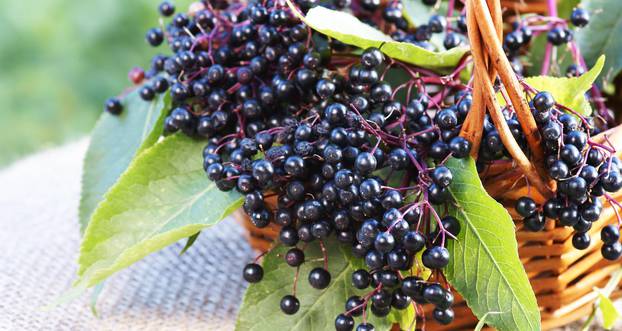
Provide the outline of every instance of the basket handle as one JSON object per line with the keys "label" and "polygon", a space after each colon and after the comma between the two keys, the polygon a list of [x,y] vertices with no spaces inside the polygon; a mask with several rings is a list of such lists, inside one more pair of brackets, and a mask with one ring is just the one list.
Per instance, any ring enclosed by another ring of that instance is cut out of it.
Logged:
{"label": "basket handle", "polygon": [[[542,179],[547,177],[542,166],[544,154],[542,148],[538,129],[529,107],[524,97],[525,92],[514,72],[504,52],[501,44],[502,26],[500,4],[499,0],[467,0],[467,24],[469,28],[468,32],[474,64],[473,103],[460,135],[471,141],[473,146],[472,150],[477,153],[481,140],[485,111],[487,109],[500,136],[504,145],[532,185],[543,195],[548,196],[552,194],[552,189]],[[523,152],[511,133],[500,108],[492,82],[498,74],[501,79],[527,139],[528,145],[532,153],[533,163]]]}

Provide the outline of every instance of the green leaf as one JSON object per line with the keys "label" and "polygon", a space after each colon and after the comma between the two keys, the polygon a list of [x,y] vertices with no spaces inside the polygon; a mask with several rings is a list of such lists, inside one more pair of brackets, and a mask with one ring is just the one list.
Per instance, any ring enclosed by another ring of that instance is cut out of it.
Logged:
{"label": "green leaf", "polygon": [[616,308],[610,299],[602,293],[599,293],[598,296],[599,304],[598,306],[601,312],[603,320],[603,327],[608,330],[612,328],[617,320],[622,316]]}
{"label": "green leaf", "polygon": [[98,284],[93,288],[93,292],[91,293],[90,306],[91,312],[95,317],[99,317],[97,310],[97,302],[99,297],[103,291],[104,286],[104,282]]}
{"label": "green leaf", "polygon": [[134,160],[127,170],[105,196],[105,200],[99,204],[85,232],[80,250],[78,278],[73,288],[85,288],[94,286],[114,273],[128,266],[149,254],[194,234],[206,227],[216,224],[234,210],[241,207],[242,197],[236,192],[220,192],[214,183],[207,179],[202,168],[202,143],[180,135],[168,137],[142,153]]}
{"label": "green leaf", "polygon": [[609,81],[613,80],[622,68],[622,40],[619,35],[622,30],[622,1],[616,0],[582,0],[581,5],[593,14],[589,24],[577,33],[577,40],[583,55],[588,65],[594,65],[599,59],[602,54],[606,55],[608,59],[607,63],[604,68],[604,72]]}
{"label": "green leaf", "polygon": [[486,321],[487,317],[493,314],[500,314],[500,312],[487,312],[487,313],[482,316],[482,317],[478,322],[475,328],[474,327],[474,331],[481,331],[486,324]]}
{"label": "green leaf", "polygon": [[588,116],[592,113],[591,107],[585,96],[585,94],[592,86],[602,69],[605,61],[605,57],[601,56],[594,66],[586,73],[578,77],[561,77],[539,76],[525,78],[526,83],[538,90],[542,90],[550,92],[557,102],[583,115]]}
{"label": "green leaf", "polygon": [[[359,262],[344,250],[340,249],[339,244],[334,240],[325,241],[328,258],[328,269],[332,276],[330,284],[325,290],[318,290],[311,287],[307,280],[308,273],[314,268],[322,266],[322,254],[317,242],[308,245],[305,249],[305,263],[301,266],[296,291],[296,296],[300,302],[300,310],[294,315],[287,315],[281,312],[279,307],[281,298],[285,295],[292,294],[295,273],[296,269],[288,266],[283,259],[288,247],[280,246],[276,247],[265,256],[263,262],[264,276],[261,282],[250,285],[246,292],[237,320],[236,330],[245,331],[303,330],[308,331],[334,330],[334,321],[337,315],[344,312],[346,300],[353,295],[363,295],[365,291],[358,290],[351,285],[351,273],[355,271]],[[375,326],[377,330],[388,331],[392,324],[386,319],[375,318],[368,310],[368,320]]]}
{"label": "green leaf", "polygon": [[422,67],[432,69],[445,69],[454,67],[468,50],[468,47],[457,47],[447,51],[437,52],[433,52],[417,46],[411,43],[398,42],[393,40],[382,32],[362,22],[357,18],[349,13],[328,9],[321,6],[317,6],[308,11],[305,18],[297,11],[293,9],[306,24],[315,30],[327,36],[338,40],[344,43],[364,49],[371,47],[377,47],[384,53],[390,57],[396,59]]}
{"label": "green leaf", "polygon": [[387,317],[388,321],[398,324],[400,326],[400,330],[409,331],[414,331],[416,326],[416,313],[415,309],[413,305],[409,305],[406,309],[400,310],[393,308]]}
{"label": "green leaf", "polygon": [[123,98],[124,111],[118,116],[104,112],[99,119],[91,136],[90,143],[84,161],[82,179],[82,189],[79,210],[80,230],[84,231],[94,210],[103,199],[104,195],[127,168],[133,158],[146,148],[154,144],[160,136],[161,130],[167,107],[170,103],[168,95],[159,95],[151,102],[146,102],[141,99],[137,89]]}
{"label": "green leaf", "polygon": [[200,231],[189,237],[188,238],[184,247],[180,253],[179,254],[179,255],[183,255],[196,241],[196,240],[200,234]]}
{"label": "green leaf", "polygon": [[[423,24],[427,24],[431,16],[438,12],[435,6],[429,6],[425,5],[422,1],[418,0],[403,0],[402,2],[403,8],[402,12],[404,17],[408,22],[411,27],[416,27]],[[447,2],[443,2],[439,5],[441,6],[441,11],[445,11],[447,6]]]}
{"label": "green leaf", "polygon": [[462,229],[455,240],[448,241],[448,249],[452,257],[444,272],[449,282],[465,299],[475,315],[481,319],[487,312],[498,311],[503,313],[487,316],[487,323],[501,331],[510,330],[540,330],[540,315],[536,299],[522,264],[519,258],[514,226],[509,214],[504,207],[489,196],[483,187],[477,173],[475,162],[471,159],[459,159],[451,158],[446,165],[453,172],[454,180],[448,189],[456,203],[448,207],[448,212],[459,220]]}

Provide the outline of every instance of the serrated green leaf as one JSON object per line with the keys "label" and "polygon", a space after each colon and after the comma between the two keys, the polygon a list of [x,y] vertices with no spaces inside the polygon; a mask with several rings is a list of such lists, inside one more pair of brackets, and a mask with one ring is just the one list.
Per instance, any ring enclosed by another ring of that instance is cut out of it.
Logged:
{"label": "serrated green leaf", "polygon": [[598,297],[599,303],[598,305],[603,319],[603,327],[608,330],[612,328],[617,320],[622,316],[616,308],[610,299],[602,293],[599,293]]}
{"label": "serrated green leaf", "polygon": [[448,209],[448,213],[459,220],[462,229],[455,240],[449,240],[448,247],[451,257],[449,265],[445,268],[445,274],[449,282],[465,299],[475,315],[481,319],[489,311],[498,311],[503,313],[487,316],[487,323],[501,331],[510,330],[540,330],[540,314],[534,293],[519,257],[513,222],[509,214],[504,207],[489,196],[483,187],[477,173],[475,162],[471,159],[458,159],[452,158],[445,164],[453,172],[454,178],[449,190],[455,202]]}
{"label": "serrated green leaf", "polygon": [[390,57],[425,68],[434,69],[447,69],[455,66],[468,50],[468,47],[457,47],[447,51],[437,52],[433,52],[417,46],[411,43],[398,42],[393,40],[382,32],[362,22],[357,18],[349,13],[328,9],[321,6],[317,6],[308,11],[306,17],[295,11],[304,22],[314,30],[344,43],[364,49],[370,47],[377,47],[384,53]]}
{"label": "serrated green leaf", "polygon": [[153,145],[159,138],[167,107],[170,103],[168,95],[159,95],[151,102],[142,101],[137,90],[130,93],[122,99],[124,110],[120,115],[115,116],[106,112],[102,114],[93,131],[84,161],[82,178],[81,199],[79,209],[80,230],[83,232],[93,212],[102,200],[105,194],[127,168],[133,158],[143,150]]}
{"label": "serrated green leaf", "polygon": [[594,66],[589,71],[578,77],[561,77],[539,76],[525,78],[525,81],[532,87],[536,89],[550,92],[557,102],[583,115],[588,116],[592,113],[591,107],[584,94],[591,88],[602,69],[605,62],[605,57],[601,56]]}
{"label": "serrated green leaf", "polygon": [[606,55],[608,60],[604,68],[604,73],[611,82],[622,69],[622,40],[619,33],[622,32],[622,1],[616,0],[583,0],[581,3],[582,7],[589,11],[592,17],[588,25],[577,32],[577,40],[583,55],[588,65],[593,65],[598,62],[601,55]]}
{"label": "serrated green leaf", "polygon": [[202,155],[203,143],[180,135],[174,135],[167,138],[141,153],[132,163],[114,186],[109,191],[94,213],[83,238],[80,252],[78,278],[73,288],[86,288],[94,286],[114,273],[141,259],[147,255],[196,233],[206,227],[214,225],[234,210],[241,206],[242,200],[241,195],[235,192],[220,192],[214,183],[207,179],[202,168]]}
{"label": "serrated green leaf", "polygon": [[[265,256],[263,262],[264,276],[261,282],[250,285],[246,292],[237,320],[236,331],[257,331],[292,330],[321,331],[334,329],[334,321],[337,315],[344,312],[346,299],[353,295],[363,295],[365,291],[358,290],[351,285],[351,273],[356,270],[357,261],[353,261],[353,257],[340,247],[336,241],[332,239],[325,243],[328,256],[328,269],[332,277],[330,284],[325,290],[316,290],[309,285],[307,278],[309,273],[313,268],[322,266],[322,254],[317,242],[308,245],[304,251],[306,262],[301,266],[297,285],[296,296],[300,302],[300,309],[295,315],[286,315],[280,311],[280,300],[284,296],[292,293],[294,281],[295,269],[286,264],[283,257],[289,248],[282,246],[276,247]],[[368,321],[375,326],[376,330],[388,331],[392,325],[388,320],[375,317],[368,311]]]}

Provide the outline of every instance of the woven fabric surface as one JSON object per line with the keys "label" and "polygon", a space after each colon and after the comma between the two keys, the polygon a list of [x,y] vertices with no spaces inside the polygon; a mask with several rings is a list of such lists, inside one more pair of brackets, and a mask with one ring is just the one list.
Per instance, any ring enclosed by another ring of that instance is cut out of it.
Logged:
{"label": "woven fabric surface", "polygon": [[82,159],[88,143],[83,140],[60,148],[46,151],[20,161],[0,172],[0,296],[0,330],[233,330],[238,307],[246,286],[241,276],[242,267],[255,256],[244,237],[244,229],[232,219],[226,219],[218,225],[202,232],[194,246],[179,257],[184,241],[151,255],[107,280],[97,303],[98,318],[91,313],[89,294],[79,299],[50,311],[44,311],[42,307],[49,304],[69,288],[75,276],[80,237],[77,217]]}

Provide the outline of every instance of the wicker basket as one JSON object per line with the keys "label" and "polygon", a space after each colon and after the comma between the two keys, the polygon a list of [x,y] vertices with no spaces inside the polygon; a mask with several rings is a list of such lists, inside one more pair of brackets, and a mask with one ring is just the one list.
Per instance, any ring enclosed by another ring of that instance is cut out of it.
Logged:
{"label": "wicker basket", "polygon": [[[606,224],[616,223],[616,216],[612,206],[606,203],[600,220],[594,224],[589,232],[593,240],[591,246],[584,250],[576,250],[572,245],[572,229],[558,225],[552,220],[548,221],[543,231],[533,232],[523,230],[522,221],[513,209],[516,199],[529,193],[539,204],[545,201],[546,190],[538,190],[538,185],[527,186],[522,178],[527,165],[513,161],[506,164],[485,169],[480,175],[489,194],[505,205],[515,221],[519,253],[541,309],[542,329],[546,330],[565,325],[587,316],[591,311],[595,296],[593,287],[604,287],[614,270],[620,267],[620,262],[612,262],[603,259],[600,252],[600,231]],[[517,81],[508,81],[509,77],[503,77],[503,61],[507,62],[499,41],[502,36],[502,9],[546,13],[546,0],[501,1],[497,0],[466,0],[470,9],[469,26],[481,29],[469,29],[469,37],[475,62],[475,80],[473,109],[482,108],[480,115],[472,111],[464,126],[462,134],[477,145],[481,137],[481,127],[486,108],[493,112],[498,106],[488,92],[492,87],[492,79],[499,75],[509,92],[513,92],[521,98],[522,89]],[[478,321],[461,297],[457,296],[454,308],[456,319],[450,326],[437,324],[430,315],[432,307],[426,307],[426,330],[472,330]],[[257,251],[267,251],[278,234],[279,228],[273,225],[260,229],[254,227],[243,212],[239,210],[233,216],[248,229],[248,240]],[[605,133],[614,146],[622,146],[622,125]],[[493,33],[498,45],[491,45],[488,41]],[[613,298],[622,297],[622,290],[612,293]],[[622,191],[613,196],[619,202],[622,198]],[[488,39],[482,37],[488,28]],[[513,102],[515,108],[521,107]],[[521,158],[518,154],[514,159]]]}

